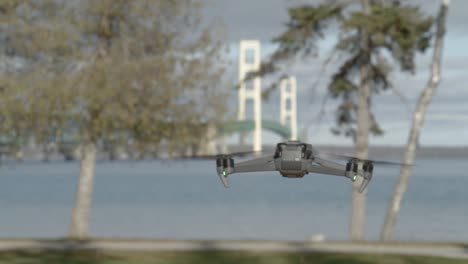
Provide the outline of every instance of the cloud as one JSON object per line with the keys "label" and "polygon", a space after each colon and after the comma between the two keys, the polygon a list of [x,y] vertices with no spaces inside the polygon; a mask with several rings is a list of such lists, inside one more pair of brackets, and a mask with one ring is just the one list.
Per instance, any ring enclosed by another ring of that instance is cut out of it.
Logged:
{"label": "cloud", "polygon": [[260,39],[262,42],[269,41],[282,30],[282,22],[287,21],[286,1],[282,0],[255,1],[243,0],[238,0],[234,1],[230,0],[215,0],[214,3],[208,6],[205,12],[205,15],[220,18],[225,22],[228,30],[228,41],[237,41],[241,39]]}
{"label": "cloud", "polygon": [[[228,39],[231,41],[237,41],[244,38],[250,38],[259,39],[263,42],[269,41],[284,29],[284,23],[288,21],[287,8],[289,7],[304,4],[317,4],[323,2],[319,0],[259,0],[255,1],[247,0],[218,0],[214,1],[208,1],[204,11],[205,16],[209,18],[220,18],[225,22],[228,32]],[[449,8],[448,19],[448,34],[453,36],[468,35],[466,10],[468,10],[468,1],[464,0],[452,0]],[[437,14],[440,1],[414,0],[403,2],[409,2],[418,6],[427,14],[434,16]]]}
{"label": "cloud", "polygon": [[[466,36],[468,33],[468,28],[466,27],[468,20],[466,14],[466,10],[468,10],[468,1],[464,0],[451,0],[450,3],[447,15],[447,25],[448,33],[451,34],[458,35],[462,34]],[[439,9],[441,1],[414,0],[404,2],[409,2],[420,7],[422,11],[435,17]]]}

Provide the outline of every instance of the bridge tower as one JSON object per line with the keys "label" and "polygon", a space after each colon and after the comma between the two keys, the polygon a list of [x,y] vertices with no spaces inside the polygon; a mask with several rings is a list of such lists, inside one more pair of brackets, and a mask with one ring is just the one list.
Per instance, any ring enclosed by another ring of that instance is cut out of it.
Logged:
{"label": "bridge tower", "polygon": [[290,126],[291,136],[290,140],[297,140],[297,95],[296,78],[292,76],[287,76],[281,80],[280,87],[280,121],[282,125],[286,125]]}
{"label": "bridge tower", "polygon": [[238,120],[245,120],[246,116],[246,104],[247,100],[253,100],[253,116],[255,124],[253,143],[253,151],[262,151],[262,128],[261,99],[261,78],[258,76],[248,81],[243,81],[249,72],[258,71],[260,68],[260,42],[257,40],[240,40],[239,61],[239,78],[240,86],[238,92]]}

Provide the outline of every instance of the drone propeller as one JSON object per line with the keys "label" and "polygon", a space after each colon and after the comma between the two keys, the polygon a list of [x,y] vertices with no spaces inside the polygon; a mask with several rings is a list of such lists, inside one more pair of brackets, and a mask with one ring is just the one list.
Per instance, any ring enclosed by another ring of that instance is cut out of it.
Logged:
{"label": "drone propeller", "polygon": [[389,161],[374,160],[366,159],[361,159],[351,156],[337,154],[325,153],[320,152],[319,155],[321,156],[325,156],[331,158],[342,160],[356,160],[362,162],[370,162],[377,165],[394,166],[413,166],[413,164],[408,164],[395,162]]}
{"label": "drone propeller", "polygon": [[262,151],[243,151],[241,152],[236,152],[224,154],[208,155],[200,155],[184,156],[176,158],[176,159],[180,159],[187,160],[185,159],[204,160],[210,160],[223,157],[243,156],[254,154],[260,154],[264,152]]}

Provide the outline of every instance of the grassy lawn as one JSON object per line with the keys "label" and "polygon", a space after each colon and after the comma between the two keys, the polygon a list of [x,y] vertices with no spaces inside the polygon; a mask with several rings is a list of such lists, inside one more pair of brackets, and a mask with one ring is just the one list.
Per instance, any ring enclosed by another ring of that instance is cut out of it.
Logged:
{"label": "grassy lawn", "polygon": [[149,263],[174,264],[192,263],[213,264],[246,264],[250,263],[261,264],[283,264],[304,263],[337,264],[341,263],[352,264],[369,264],[373,263],[386,264],[433,264],[437,263],[450,264],[467,264],[468,260],[463,260],[429,257],[386,255],[371,254],[367,255],[355,254],[349,254],[297,253],[265,252],[249,252],[241,251],[237,252],[213,251],[176,252],[178,251],[158,252],[92,251],[0,251],[0,264],[33,264],[37,263],[52,264],[58,263],[77,264],[145,264]]}

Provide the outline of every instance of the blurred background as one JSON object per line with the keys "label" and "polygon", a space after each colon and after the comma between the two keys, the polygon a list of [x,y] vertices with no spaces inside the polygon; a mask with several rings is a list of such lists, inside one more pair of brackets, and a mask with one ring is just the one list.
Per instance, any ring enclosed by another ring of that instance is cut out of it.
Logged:
{"label": "blurred background", "polygon": [[[0,137],[2,160],[0,171],[0,238],[117,238],[267,240],[383,240],[468,241],[468,193],[467,189],[468,119],[466,79],[468,35],[466,13],[468,1],[452,0],[449,8],[440,1],[316,1],[283,0],[253,1],[204,0],[182,1],[1,0],[0,5]],[[411,167],[377,167],[366,194],[357,194],[352,183],[339,177],[310,174],[301,179],[282,178],[279,173],[252,173],[232,175],[230,189],[224,188],[217,177],[214,162],[179,157],[250,150],[272,151],[276,143],[290,139],[305,141],[322,151],[416,164]],[[365,218],[352,226],[352,210],[359,207]]]}

